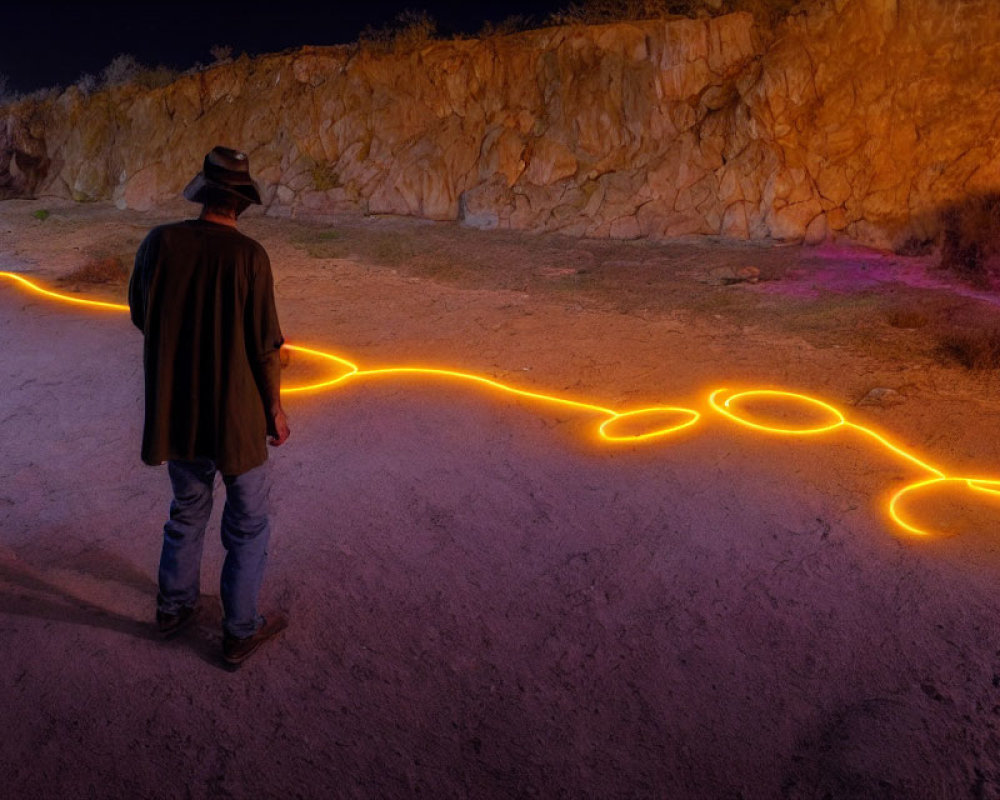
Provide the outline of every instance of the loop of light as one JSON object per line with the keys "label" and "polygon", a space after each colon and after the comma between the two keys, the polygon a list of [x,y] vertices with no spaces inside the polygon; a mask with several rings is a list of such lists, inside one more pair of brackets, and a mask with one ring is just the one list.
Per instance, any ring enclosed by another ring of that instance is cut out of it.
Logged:
{"label": "loop of light", "polygon": [[[804,394],[774,389],[750,389],[726,394],[729,390],[721,388],[711,392],[708,398],[709,407],[723,417],[751,430],[772,434],[800,436],[818,435],[840,429],[850,429],[871,438],[889,451],[933,476],[909,482],[888,499],[888,515],[903,529],[914,534],[924,535],[932,532],[909,522],[900,509],[901,500],[930,487],[951,483],[962,485],[971,491],[1000,497],[1000,479],[950,476],[870,428],[848,421],[842,412],[826,402]],[[348,381],[389,376],[396,377],[416,376],[455,380],[479,385],[507,394],[596,414],[604,418],[598,427],[598,435],[607,442],[638,442],[672,434],[695,425],[702,417],[697,410],[674,406],[655,406],[624,411],[615,411],[599,405],[514,387],[481,375],[440,368],[409,366],[362,369],[347,358],[322,350],[286,343],[283,348],[333,365],[336,371],[331,378],[283,388],[281,393],[287,395],[315,392],[334,388]],[[796,403],[814,412],[818,410],[829,417],[827,421],[809,426],[781,425],[752,420],[741,408],[741,403],[757,399]],[[0,277],[14,281],[22,288],[53,300],[105,310],[128,311],[128,305],[86,299],[51,291],[16,273],[0,271]],[[616,428],[631,422],[659,419],[666,415],[676,419],[669,424],[661,424],[638,433],[616,432]]]}
{"label": "loop of light", "polygon": [[14,281],[26,289],[49,299],[53,299],[62,302],[107,310],[129,312],[129,306],[125,305],[88,299],[51,291],[43,288],[38,284],[15,273],[2,271],[0,276]]}
{"label": "loop of light", "polygon": [[[835,408],[824,402],[805,395],[781,390],[748,390],[731,394],[721,405],[717,400],[718,395],[727,390],[719,388],[710,395],[709,402],[718,413],[748,428],[767,432],[794,435],[807,435],[824,433],[846,424],[843,414]],[[788,428],[754,422],[733,411],[734,401],[761,397],[766,398],[792,399],[829,413],[834,419],[832,423],[806,428]]]}
{"label": "loop of light", "polygon": [[[607,417],[598,427],[598,435],[608,441],[620,442],[639,441],[672,434],[695,424],[701,415],[692,409],[680,407],[653,407],[624,412],[619,412],[597,405],[548,394],[517,388],[480,375],[441,368],[408,366],[404,367],[388,367],[363,370],[347,359],[327,352],[297,345],[286,344],[285,349],[332,362],[344,370],[332,378],[311,383],[283,388],[282,394],[308,393],[327,389],[347,381],[366,378],[414,376],[456,380],[480,385],[501,392],[528,399],[595,413]],[[616,422],[654,415],[669,414],[680,417],[679,421],[634,434],[613,432],[610,428]]]}
{"label": "loop of light", "polygon": [[[947,476],[944,472],[870,428],[848,421],[838,409],[813,397],[783,390],[749,390],[733,393],[722,399],[728,389],[722,388],[712,392],[709,397],[709,405],[717,412],[742,426],[767,433],[791,435],[806,435],[829,432],[838,428],[850,429],[869,437],[891,452],[933,476],[906,484],[889,498],[887,508],[890,517],[903,529],[913,534],[924,535],[932,532],[928,529],[917,526],[904,516],[900,504],[904,497],[931,487],[947,483],[963,485],[969,490],[1000,497],[1000,479]],[[787,427],[754,421],[737,411],[738,401],[750,398],[788,400],[827,412],[835,421],[811,427]]]}

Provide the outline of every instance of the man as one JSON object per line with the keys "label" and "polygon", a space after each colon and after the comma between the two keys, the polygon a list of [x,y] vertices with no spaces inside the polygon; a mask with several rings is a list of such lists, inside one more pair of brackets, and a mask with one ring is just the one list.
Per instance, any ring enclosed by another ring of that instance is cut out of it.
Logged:
{"label": "man", "polygon": [[144,334],[145,413],[141,455],[145,464],[167,464],[173,491],[169,520],[165,524],[158,579],[156,626],[166,639],[194,622],[198,609],[200,567],[204,534],[211,510],[215,474],[221,472],[227,492],[220,533],[227,552],[219,584],[223,609],[223,659],[236,666],[287,625],[283,616],[261,617],[257,607],[269,540],[267,446],[283,445],[290,433],[280,401],[279,350],[283,342],[274,302],[273,280],[266,251],[254,240],[237,231],[237,218],[249,205],[261,203],[258,185],[251,179],[247,154],[217,146],[204,159],[203,169],[184,189],[185,198],[203,205],[199,218],[154,228],[139,246],[128,292],[132,321]]}

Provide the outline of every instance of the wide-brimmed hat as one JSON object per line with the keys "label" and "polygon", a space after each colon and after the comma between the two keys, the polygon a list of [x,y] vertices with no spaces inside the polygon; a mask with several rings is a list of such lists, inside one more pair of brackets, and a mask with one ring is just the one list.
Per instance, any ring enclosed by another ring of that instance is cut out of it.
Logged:
{"label": "wide-brimmed hat", "polygon": [[203,163],[203,170],[195,176],[183,191],[183,197],[194,202],[205,202],[208,190],[215,189],[231,193],[243,198],[253,204],[261,204],[260,191],[255,181],[250,177],[248,156],[243,152],[217,145],[206,156]]}

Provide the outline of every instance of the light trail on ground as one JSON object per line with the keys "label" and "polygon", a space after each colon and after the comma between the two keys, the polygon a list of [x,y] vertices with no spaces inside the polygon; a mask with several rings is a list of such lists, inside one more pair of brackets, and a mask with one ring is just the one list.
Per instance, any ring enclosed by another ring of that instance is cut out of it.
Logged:
{"label": "light trail on ground", "polygon": [[[598,405],[549,394],[518,388],[478,374],[434,367],[408,366],[362,369],[344,357],[316,349],[286,343],[285,349],[332,362],[344,369],[343,373],[329,379],[281,389],[283,394],[311,393],[331,388],[350,381],[386,377],[416,377],[449,380],[478,385],[503,393],[543,403],[592,413],[606,417],[598,428],[598,435],[605,440],[614,442],[639,441],[669,435],[696,424],[701,415],[695,410],[677,406],[659,406],[619,412]],[[680,417],[677,421],[632,434],[613,431],[615,423],[622,421],[631,422],[640,417],[661,417],[665,415]]]}
{"label": "light trail on ground", "polygon": [[[935,533],[934,528],[916,525],[901,509],[903,499],[927,489],[951,484],[994,498],[1000,498],[1000,479],[988,477],[967,477],[951,476],[873,429],[848,420],[842,411],[820,399],[805,394],[779,389],[746,389],[732,392],[721,387],[710,392],[707,398],[708,407],[718,415],[749,430],[766,434],[802,437],[821,435],[842,429],[860,434],[924,473],[925,477],[907,483],[888,498],[886,510],[889,516],[898,526],[909,533],[923,536]],[[600,419],[596,436],[609,443],[636,443],[665,437],[695,426],[702,418],[700,411],[682,406],[651,406],[618,411],[596,404],[553,394],[518,388],[479,374],[431,366],[389,366],[365,370],[346,357],[319,349],[286,342],[284,350],[331,364],[336,371],[331,377],[282,388],[282,395],[318,393],[339,387],[349,382],[382,378],[428,378],[476,385],[498,393],[595,415]],[[752,418],[740,410],[741,405],[755,400],[797,406],[809,412],[823,414],[824,420],[820,423],[799,425],[771,423]],[[50,300],[107,311],[129,312],[127,305],[78,297],[50,290],[16,273],[0,271],[0,277],[10,280],[23,289]],[[628,432],[637,424],[639,432]],[[672,418],[666,425],[663,417]]]}
{"label": "light trail on ground", "polygon": [[61,302],[106,310],[129,312],[129,306],[121,304],[76,297],[64,293],[60,293],[45,289],[35,282],[15,273],[3,271],[0,276],[12,280],[28,291],[35,293],[43,297]]}
{"label": "light trail on ground", "polygon": [[[721,400],[728,389],[722,388],[711,392],[708,399],[709,405],[721,415],[747,428],[765,433],[796,436],[807,436],[831,432],[841,428],[859,433],[872,439],[890,452],[933,476],[908,483],[891,495],[887,503],[887,512],[894,522],[907,532],[918,535],[927,535],[933,533],[931,529],[915,525],[900,509],[900,502],[906,496],[930,487],[950,483],[984,494],[1000,497],[1000,480],[989,478],[947,476],[944,472],[871,428],[847,420],[842,412],[831,405],[811,396],[783,390],[753,389],[736,392]],[[834,421],[806,427],[790,427],[753,421],[739,414],[735,409],[739,401],[747,398],[789,400],[826,412]]]}

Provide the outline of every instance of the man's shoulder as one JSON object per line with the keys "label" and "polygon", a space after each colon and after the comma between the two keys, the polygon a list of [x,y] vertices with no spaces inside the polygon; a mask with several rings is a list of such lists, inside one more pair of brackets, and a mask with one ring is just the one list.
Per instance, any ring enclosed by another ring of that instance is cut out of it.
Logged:
{"label": "man's shoulder", "polygon": [[255,239],[243,232],[233,228],[231,232],[238,236],[244,247],[253,254],[255,260],[268,262],[268,256],[264,247]]}
{"label": "man's shoulder", "polygon": [[218,225],[208,225],[197,219],[188,219],[163,224],[156,226],[149,231],[144,240],[148,242],[203,238],[206,233],[210,234],[210,239],[221,237],[221,240],[253,252],[266,258],[267,254],[263,246],[254,239],[236,228]]}
{"label": "man's shoulder", "polygon": [[161,224],[150,229],[144,238],[143,243],[151,243],[162,239],[166,236],[170,236],[174,231],[181,230],[189,227],[189,220]]}

